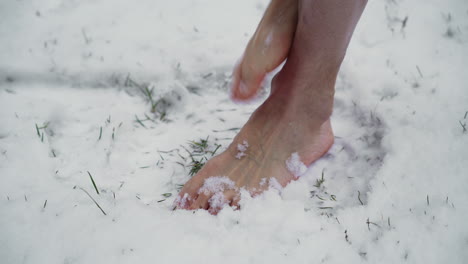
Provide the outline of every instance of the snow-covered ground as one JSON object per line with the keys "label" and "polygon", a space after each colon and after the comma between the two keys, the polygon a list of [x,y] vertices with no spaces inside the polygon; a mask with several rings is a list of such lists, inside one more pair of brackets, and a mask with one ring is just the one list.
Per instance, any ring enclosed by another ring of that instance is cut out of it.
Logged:
{"label": "snow-covered ground", "polygon": [[[216,217],[205,211],[171,211],[178,188],[190,177],[189,141],[208,138],[210,150],[220,143],[222,151],[261,100],[247,105],[232,104],[227,95],[230,71],[255,29],[268,1],[188,0],[173,1],[153,0],[41,0],[2,0],[0,4],[0,263],[407,263],[466,263],[468,259],[468,9],[467,0],[436,1],[408,0],[370,1],[359,24],[339,76],[332,122],[338,139],[329,154],[309,168],[305,176],[279,193],[272,189],[256,199],[243,199],[240,212],[225,207]],[[152,99],[144,91],[146,87],[153,90]],[[90,175],[94,179],[99,195],[94,187]]]}

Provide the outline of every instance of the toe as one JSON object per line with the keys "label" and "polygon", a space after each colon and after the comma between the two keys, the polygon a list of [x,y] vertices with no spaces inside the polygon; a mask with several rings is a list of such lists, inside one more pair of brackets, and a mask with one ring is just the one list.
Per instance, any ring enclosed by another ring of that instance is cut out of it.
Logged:
{"label": "toe", "polygon": [[193,200],[193,197],[189,195],[189,194],[185,192],[180,192],[174,201],[173,205],[174,207],[174,209],[188,209]]}
{"label": "toe", "polygon": [[208,200],[209,206],[208,210],[211,214],[215,215],[221,210],[223,209],[225,205],[231,205],[232,203],[237,201],[238,193],[236,190],[225,190],[227,191],[217,193],[210,197],[209,202]]}
{"label": "toe", "polygon": [[209,204],[209,200],[211,196],[204,193],[200,193],[197,198],[191,205],[189,208],[191,210],[204,209],[208,209]]}
{"label": "toe", "polygon": [[200,181],[194,178],[193,178],[187,182],[179,193],[178,196],[174,202],[174,206],[177,208],[182,209],[189,209],[198,197],[198,191],[202,184],[202,181]]}
{"label": "toe", "polygon": [[240,195],[235,195],[237,196],[234,196],[230,204],[231,207],[236,210],[240,209],[240,204],[239,206],[240,199]]}
{"label": "toe", "polygon": [[[249,64],[249,59],[244,58],[240,62],[235,68],[233,73],[232,92],[232,98],[236,100],[247,100],[255,96],[260,88],[262,82],[264,78],[266,73],[261,64],[257,63],[253,64]],[[251,53],[246,51],[246,54]]]}
{"label": "toe", "polygon": [[224,195],[225,195],[226,200],[229,205],[230,206],[235,208],[236,209],[240,208],[238,204],[240,200],[240,193],[237,191],[231,190],[227,190],[229,191],[226,191]]}

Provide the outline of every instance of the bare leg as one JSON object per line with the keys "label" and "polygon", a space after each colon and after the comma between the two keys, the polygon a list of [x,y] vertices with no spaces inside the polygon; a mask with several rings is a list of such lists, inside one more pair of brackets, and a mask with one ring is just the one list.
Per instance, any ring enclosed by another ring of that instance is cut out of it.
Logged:
{"label": "bare leg", "polygon": [[[297,179],[303,171],[304,165],[309,165],[326,153],[333,143],[333,135],[329,120],[333,106],[334,87],[337,74],[353,31],[366,4],[366,0],[305,0],[299,2],[298,22],[292,46],[289,53],[287,62],[282,71],[275,76],[270,97],[257,109],[226,151],[209,161],[181,190],[177,204],[180,208],[193,209],[204,208],[215,214],[223,203],[237,205],[239,188],[244,188],[255,195],[272,186],[285,186],[292,180]],[[223,175],[227,178],[218,178]]]}

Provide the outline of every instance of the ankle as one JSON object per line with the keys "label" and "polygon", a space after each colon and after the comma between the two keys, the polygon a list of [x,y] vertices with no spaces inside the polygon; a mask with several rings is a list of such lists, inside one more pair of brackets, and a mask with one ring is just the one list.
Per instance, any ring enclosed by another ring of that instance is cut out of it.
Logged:
{"label": "ankle", "polygon": [[290,75],[286,72],[281,71],[272,81],[272,94],[270,95],[275,103],[275,108],[285,111],[285,116],[299,117],[302,119],[306,118],[314,121],[314,123],[322,123],[328,120],[332,113],[335,89],[334,89],[336,74],[332,72],[323,73],[317,72],[312,72],[304,78],[294,75]]}

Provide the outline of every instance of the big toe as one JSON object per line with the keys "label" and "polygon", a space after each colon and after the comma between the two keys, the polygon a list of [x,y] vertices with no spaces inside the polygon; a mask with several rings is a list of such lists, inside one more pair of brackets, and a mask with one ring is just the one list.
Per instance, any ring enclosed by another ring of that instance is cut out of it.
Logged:
{"label": "big toe", "polygon": [[193,205],[198,199],[199,198],[198,191],[202,184],[202,183],[203,182],[196,178],[192,178],[189,182],[186,183],[174,201],[174,204],[175,208],[182,209],[190,209]]}
{"label": "big toe", "polygon": [[232,205],[233,201],[238,202],[236,198],[238,194],[237,190],[227,190],[225,191],[216,193],[211,196],[208,201],[209,205],[208,211],[212,214],[215,215],[227,205]]}

